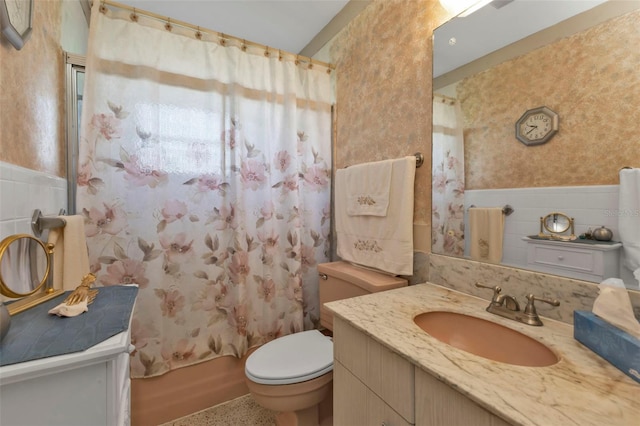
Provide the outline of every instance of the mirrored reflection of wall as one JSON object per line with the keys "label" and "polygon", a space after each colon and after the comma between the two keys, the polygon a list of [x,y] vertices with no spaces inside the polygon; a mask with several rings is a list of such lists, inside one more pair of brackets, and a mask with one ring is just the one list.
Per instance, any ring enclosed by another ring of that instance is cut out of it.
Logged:
{"label": "mirrored reflection of wall", "polygon": [[[640,151],[637,147],[638,124],[640,120],[640,74],[637,69],[640,62],[640,50],[630,46],[640,46],[640,11],[634,11],[511,60],[463,80],[457,84],[457,96],[462,108],[464,119],[466,189],[475,189],[618,184],[618,169],[623,166],[640,164]],[[526,147],[515,138],[515,123],[525,110],[545,105],[560,114],[560,132],[545,145]]]}

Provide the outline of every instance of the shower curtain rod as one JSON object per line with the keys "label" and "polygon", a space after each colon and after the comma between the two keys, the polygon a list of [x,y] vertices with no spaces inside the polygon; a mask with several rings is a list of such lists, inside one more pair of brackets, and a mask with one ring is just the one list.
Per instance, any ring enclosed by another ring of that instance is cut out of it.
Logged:
{"label": "shower curtain rod", "polygon": [[326,67],[328,73],[335,69],[335,65],[307,57],[271,47],[205,28],[182,21],[141,9],[136,8],[110,0],[100,0],[100,11],[104,13],[105,5],[125,10],[131,11],[130,19],[134,22],[138,20],[138,15],[143,15],[166,23],[165,28],[170,32],[172,25],[177,25],[189,29],[195,30],[195,38],[201,39],[203,33],[213,34],[218,37],[222,45],[231,40],[242,43],[243,49],[247,46],[252,46],[265,50],[265,55],[276,52],[296,57],[296,63],[301,62],[307,63],[311,66],[315,64]]}

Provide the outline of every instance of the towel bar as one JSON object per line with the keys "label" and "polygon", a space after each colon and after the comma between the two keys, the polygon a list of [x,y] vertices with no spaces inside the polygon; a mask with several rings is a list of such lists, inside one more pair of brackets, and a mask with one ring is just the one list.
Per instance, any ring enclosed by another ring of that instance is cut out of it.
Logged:
{"label": "towel bar", "polygon": [[[505,216],[509,216],[510,214],[514,212],[514,209],[508,204],[506,204],[502,209],[502,211]],[[471,205],[470,204],[469,209],[477,207],[475,205]]]}
{"label": "towel bar", "polygon": [[[66,226],[66,222],[63,218],[55,217],[44,217],[42,214],[40,209],[35,209],[32,217],[31,226],[33,232],[36,237],[40,237],[43,231],[43,230],[55,228],[62,227]],[[58,215],[65,215],[65,210],[61,209]]]}
{"label": "towel bar", "polygon": [[[420,152],[418,152],[413,155],[416,157],[416,168],[418,168],[422,166],[424,162],[424,155]],[[348,168],[348,166],[345,166],[345,168]]]}

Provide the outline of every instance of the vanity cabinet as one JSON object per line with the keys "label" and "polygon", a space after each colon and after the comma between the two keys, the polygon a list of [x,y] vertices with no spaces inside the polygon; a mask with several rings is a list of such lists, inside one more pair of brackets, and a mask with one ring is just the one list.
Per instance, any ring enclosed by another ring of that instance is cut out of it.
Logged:
{"label": "vanity cabinet", "polygon": [[134,348],[130,344],[130,328],[84,351],[41,359],[0,367],[0,425],[15,426],[23,425],[28,426],[42,425],[79,426],[118,426],[130,424],[130,396],[129,351]]}
{"label": "vanity cabinet", "polygon": [[334,316],[334,425],[411,425],[415,423],[414,394],[414,365],[356,329],[340,318]]}
{"label": "vanity cabinet", "polygon": [[527,243],[527,267],[533,270],[598,283],[607,278],[619,276],[619,252],[622,245],[618,243],[610,244],[594,244],[533,239],[526,237],[524,239]]}
{"label": "vanity cabinet", "polygon": [[480,406],[446,384],[441,382],[431,375],[416,367],[415,391],[416,407],[416,425],[454,425],[477,426],[509,426],[510,424]]}
{"label": "vanity cabinet", "polygon": [[450,387],[353,327],[340,318],[334,317],[334,426],[381,425],[417,425],[421,426],[438,425],[492,426],[508,426],[509,424]]}

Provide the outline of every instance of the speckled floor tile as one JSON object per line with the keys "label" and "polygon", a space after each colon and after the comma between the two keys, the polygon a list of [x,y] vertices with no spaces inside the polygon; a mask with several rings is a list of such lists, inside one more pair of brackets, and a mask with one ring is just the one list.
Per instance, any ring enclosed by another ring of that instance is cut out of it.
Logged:
{"label": "speckled floor tile", "polygon": [[275,425],[275,413],[260,406],[256,403],[250,395],[246,395],[235,399],[201,411],[175,420],[160,426],[263,426],[271,426]]}

